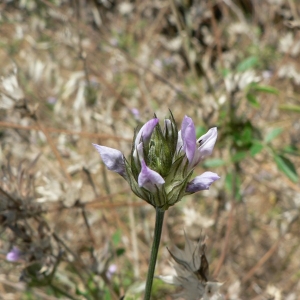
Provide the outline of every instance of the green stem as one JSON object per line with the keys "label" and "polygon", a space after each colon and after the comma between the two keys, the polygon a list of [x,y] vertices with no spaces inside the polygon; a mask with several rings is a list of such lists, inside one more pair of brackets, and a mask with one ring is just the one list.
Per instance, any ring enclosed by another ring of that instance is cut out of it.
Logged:
{"label": "green stem", "polygon": [[163,223],[164,219],[164,215],[165,211],[162,211],[158,208],[156,208],[156,220],[155,225],[153,242],[151,252],[150,260],[148,270],[146,285],[145,291],[144,300],[150,300],[152,286],[155,268],[157,257],[160,241]]}

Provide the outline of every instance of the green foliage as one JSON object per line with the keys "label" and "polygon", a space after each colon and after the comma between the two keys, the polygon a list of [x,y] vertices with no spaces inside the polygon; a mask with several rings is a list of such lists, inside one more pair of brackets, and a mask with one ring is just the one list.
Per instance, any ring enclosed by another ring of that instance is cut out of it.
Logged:
{"label": "green foliage", "polygon": [[298,182],[299,178],[296,170],[294,165],[288,158],[283,155],[280,155],[274,154],[274,159],[277,165],[278,169],[286,175],[290,180],[294,182]]}
{"label": "green foliage", "polygon": [[122,232],[121,229],[117,229],[119,230],[116,230],[114,234],[113,233],[112,238],[113,246],[116,247],[120,244],[122,236]]}
{"label": "green foliage", "polygon": [[259,108],[260,106],[259,102],[258,101],[256,96],[250,92],[249,91],[246,95],[246,98],[251,105],[255,108]]}
{"label": "green foliage", "polygon": [[300,113],[300,105],[292,105],[287,104],[283,105],[280,105],[279,108],[281,110],[289,112]]}
{"label": "green foliage", "polygon": [[257,56],[250,56],[241,62],[237,65],[236,70],[239,72],[243,72],[247,70],[251,69],[258,65],[258,63],[259,61]]}
{"label": "green foliage", "polygon": [[257,154],[261,152],[264,149],[264,145],[258,141],[253,141],[253,143],[249,150],[250,150],[250,155],[253,157]]}
{"label": "green foliage", "polygon": [[263,92],[265,93],[278,95],[279,93],[279,92],[276,88],[266,85],[261,85],[256,83],[252,83],[250,86],[251,90],[255,91],[256,92]]}
{"label": "green foliage", "polygon": [[275,128],[272,130],[266,135],[264,141],[265,139],[265,143],[269,143],[283,132],[283,129],[281,128]]}

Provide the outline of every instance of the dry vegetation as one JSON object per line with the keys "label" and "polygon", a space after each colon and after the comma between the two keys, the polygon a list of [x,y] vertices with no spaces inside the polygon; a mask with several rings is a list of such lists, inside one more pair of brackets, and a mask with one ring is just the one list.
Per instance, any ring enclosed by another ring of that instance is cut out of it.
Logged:
{"label": "dry vegetation", "polygon": [[[162,120],[171,108],[179,127],[184,114],[194,118],[199,135],[212,126],[218,126],[219,136],[213,155],[202,167],[218,173],[222,178],[207,191],[189,196],[168,210],[156,272],[165,275],[173,272],[169,264],[170,256],[166,248],[175,244],[182,248],[184,230],[191,239],[197,240],[203,232],[207,237],[207,255],[210,265],[210,279],[224,282],[222,290],[227,299],[299,299],[300,242],[299,229],[300,190],[297,172],[299,168],[300,106],[300,8],[298,0],[143,1],[51,0],[5,0],[0,2],[0,59],[1,63],[0,102],[0,156],[1,168],[0,213],[1,230],[0,295],[4,299],[118,299],[135,283],[145,279],[154,224],[154,209],[133,195],[127,184],[120,176],[107,171],[91,142],[119,149],[129,155],[134,128],[152,117],[154,112]],[[154,283],[154,299],[171,299],[174,289],[157,279]],[[16,262],[8,262],[4,257],[14,247],[18,247],[24,255]],[[114,264],[118,270],[111,276],[107,270]]]}

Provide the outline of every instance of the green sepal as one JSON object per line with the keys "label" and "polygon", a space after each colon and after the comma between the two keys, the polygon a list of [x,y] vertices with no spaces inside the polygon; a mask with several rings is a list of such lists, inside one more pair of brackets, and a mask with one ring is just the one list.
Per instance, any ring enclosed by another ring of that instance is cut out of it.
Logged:
{"label": "green sepal", "polygon": [[[170,118],[172,126],[172,132],[170,136],[168,135],[166,135],[166,138],[168,142],[168,143],[171,153],[172,158],[175,155],[177,146],[178,136],[178,131],[177,126],[175,120],[171,111],[169,109],[170,114]],[[168,137],[170,138],[167,138]]]}
{"label": "green sepal", "polygon": [[152,136],[149,147],[148,160],[149,167],[153,170],[157,172],[163,177],[167,176],[168,173],[172,164],[172,158],[170,149],[162,131],[160,126],[156,126],[152,134]]}
{"label": "green sepal", "polygon": [[[179,181],[184,179],[186,177],[188,168],[188,161],[186,160],[185,164],[183,161],[185,157],[185,155],[181,155],[174,161],[172,165],[168,175],[166,179],[165,178],[166,184],[167,185],[171,184],[174,180],[175,180]],[[183,165],[184,163],[184,167]]]}
{"label": "green sepal", "polygon": [[169,187],[167,188],[171,190],[167,193],[167,197],[168,201],[167,203],[168,207],[166,209],[171,206],[175,204],[181,200],[184,195],[185,197],[186,193],[186,188],[189,181],[192,175],[193,171],[192,169],[188,174],[183,180],[177,181],[173,181],[172,185]]}
{"label": "green sepal", "polygon": [[142,190],[146,193],[147,193],[149,197],[148,198],[146,201],[154,207],[157,208],[164,210],[164,207],[167,201],[167,195],[165,191],[164,185],[163,184],[160,188],[156,186],[156,192],[149,192],[147,189],[143,188],[139,188]]}

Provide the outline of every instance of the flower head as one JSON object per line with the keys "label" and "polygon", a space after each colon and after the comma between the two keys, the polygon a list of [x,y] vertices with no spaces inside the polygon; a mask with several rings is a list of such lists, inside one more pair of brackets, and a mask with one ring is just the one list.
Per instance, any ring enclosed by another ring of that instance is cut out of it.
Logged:
{"label": "flower head", "polygon": [[129,160],[125,159],[124,155],[118,150],[94,144],[102,159],[107,168],[123,176],[129,183],[133,192],[139,197],[143,199],[155,207],[165,210],[179,201],[183,196],[203,190],[208,189],[211,184],[220,177],[216,174],[211,172],[206,172],[192,180],[191,179],[194,168],[202,159],[211,154],[217,137],[217,129],[213,128],[197,140],[194,123],[190,117],[185,116],[182,123],[181,130],[177,130],[176,123],[171,112],[170,118],[164,120],[164,124],[163,128],[159,125],[159,121],[156,116],[144,124],[139,131],[136,132],[133,142],[131,154]]}

